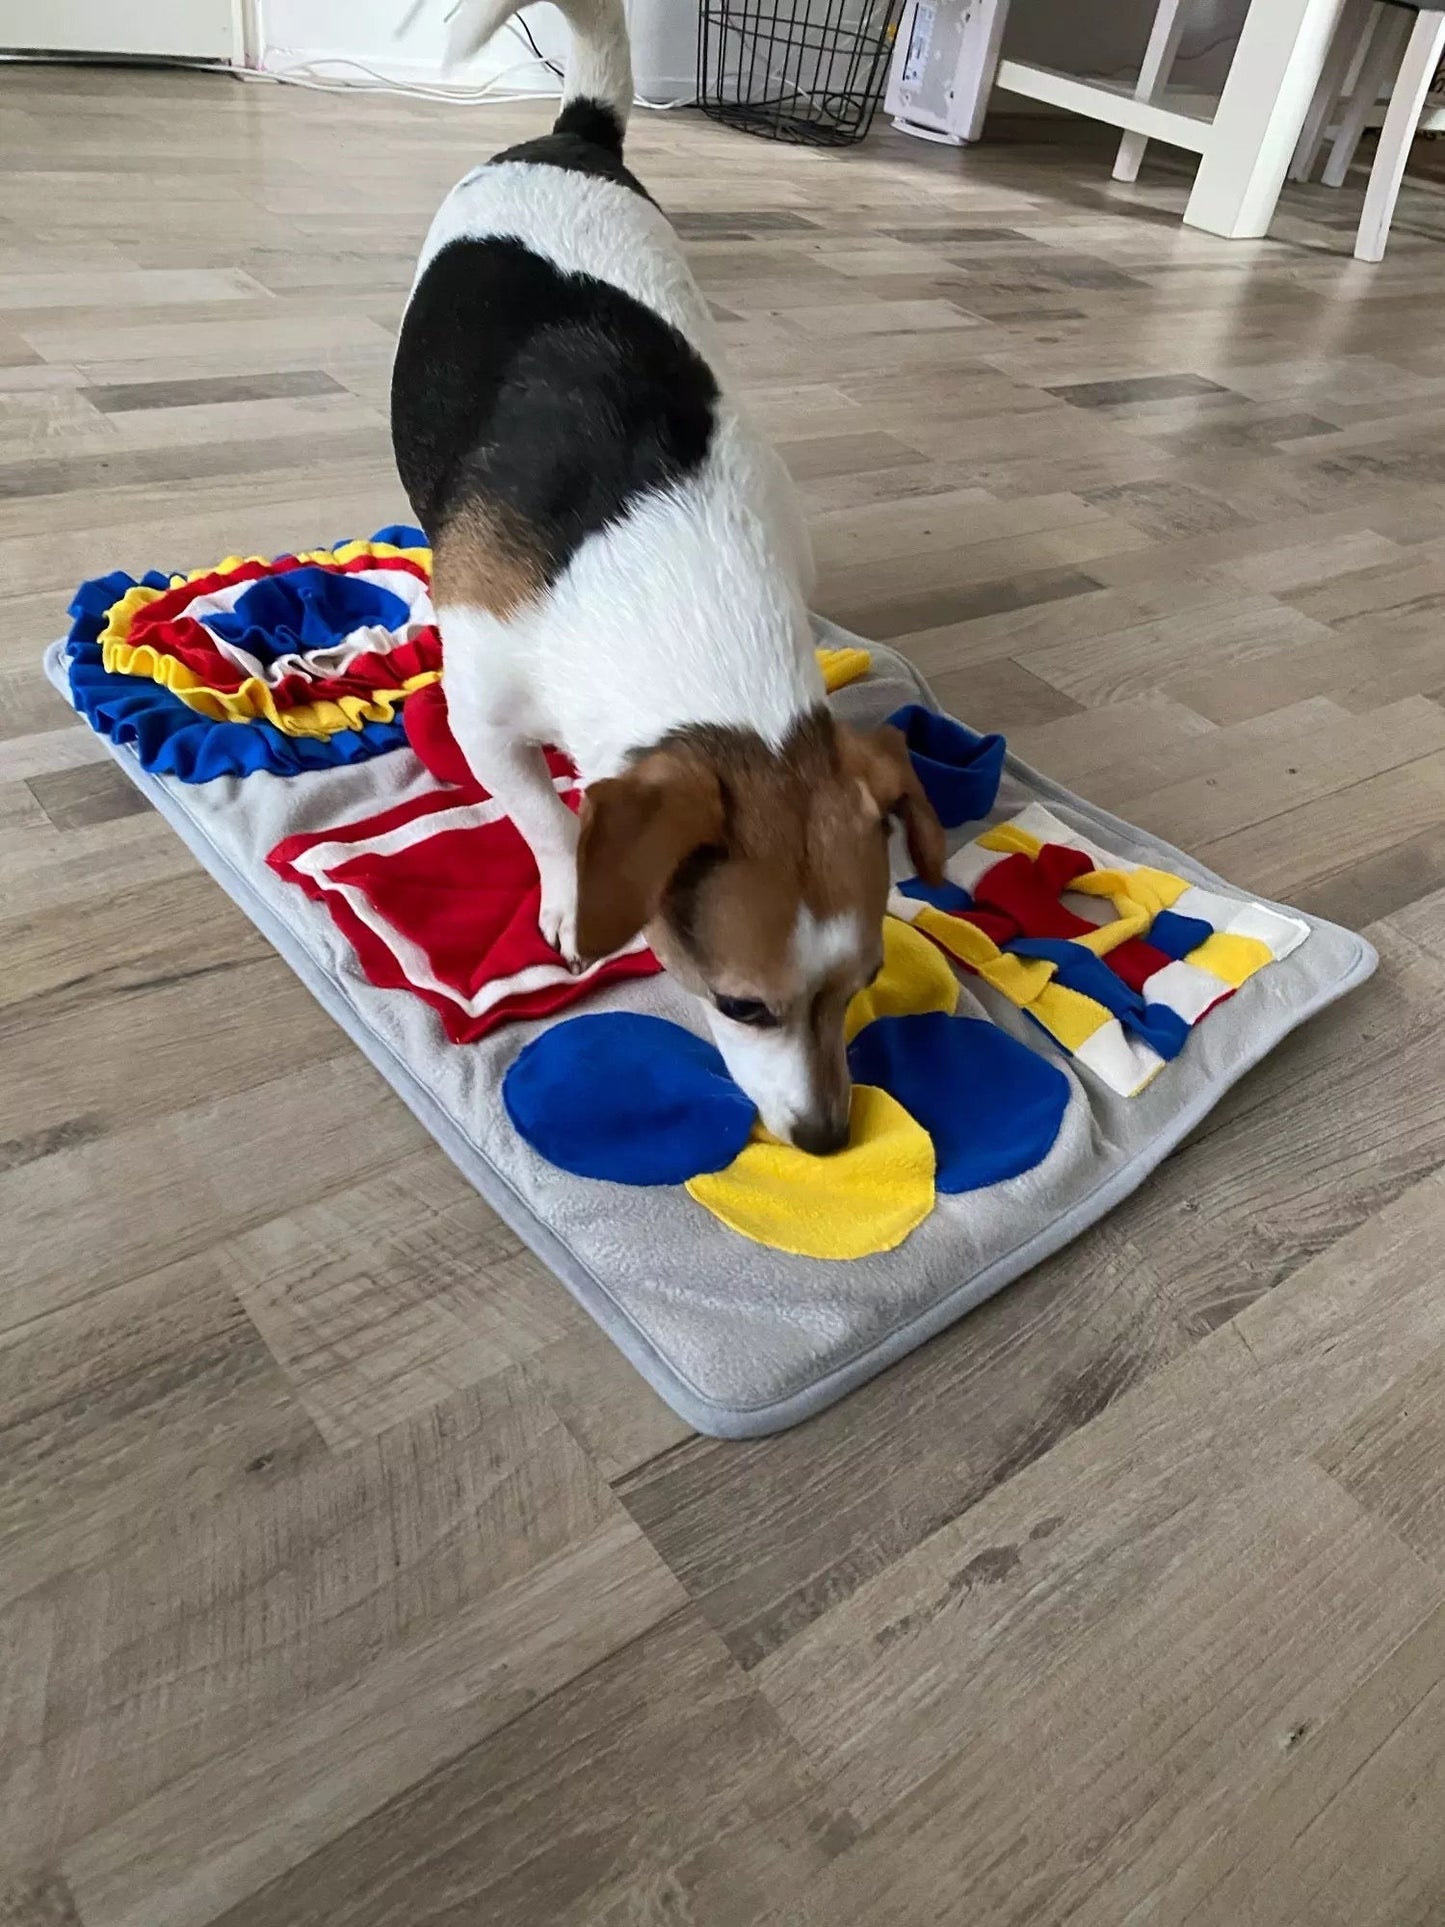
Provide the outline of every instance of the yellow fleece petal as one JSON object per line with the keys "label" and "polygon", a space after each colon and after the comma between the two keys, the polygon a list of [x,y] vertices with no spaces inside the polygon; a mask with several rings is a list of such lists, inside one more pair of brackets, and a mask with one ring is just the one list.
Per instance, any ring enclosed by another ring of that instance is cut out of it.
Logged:
{"label": "yellow fleece petal", "polygon": [[853,1092],[850,1142],[844,1150],[830,1157],[813,1157],[759,1132],[726,1169],[689,1180],[685,1187],[695,1200],[730,1228],[755,1242],[813,1259],[855,1259],[893,1249],[928,1215],[934,1204],[935,1157],[931,1137],[890,1095],[874,1087],[857,1085]]}
{"label": "yellow fleece petal", "polygon": [[959,986],[952,969],[939,949],[903,920],[889,915],[883,923],[884,965],[877,979],[853,998],[845,1018],[845,1037],[850,1043],[867,1024],[881,1017],[937,1012],[952,1013],[958,1002]]}

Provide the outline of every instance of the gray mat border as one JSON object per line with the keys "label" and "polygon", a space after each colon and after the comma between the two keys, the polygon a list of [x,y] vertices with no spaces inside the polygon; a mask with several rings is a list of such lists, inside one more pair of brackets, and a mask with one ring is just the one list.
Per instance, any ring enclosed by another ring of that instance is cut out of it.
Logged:
{"label": "gray mat border", "polygon": [[[1281,1016],[1252,1052],[1180,1110],[1148,1145],[1110,1173],[1076,1206],[857,1356],[785,1399],[753,1407],[725,1406],[704,1398],[684,1380],[617,1304],[605,1285],[522,1201],[505,1176],[480,1154],[404,1061],[368,1027],[336,981],[314,960],[293,931],[266,906],[241,872],[192,819],[177,791],[142,769],[134,751],[101,738],[111,756],[207,871],[257,927],[502,1220],[541,1259],[669,1406],[699,1432],[728,1440],[763,1436],[796,1425],[854,1390],[1068,1243],[1134,1191],[1237,1081],[1295,1029],[1369,978],[1378,964],[1377,952],[1363,937],[1310,917],[1311,928],[1333,928],[1353,946],[1348,965],[1336,979]],[[1100,831],[1143,840],[1160,855],[1231,894],[1238,889],[1193,858],[1067,790],[1009,753],[1005,768],[1043,799],[1082,813]],[[70,701],[62,640],[45,651],[44,669],[53,686]]]}

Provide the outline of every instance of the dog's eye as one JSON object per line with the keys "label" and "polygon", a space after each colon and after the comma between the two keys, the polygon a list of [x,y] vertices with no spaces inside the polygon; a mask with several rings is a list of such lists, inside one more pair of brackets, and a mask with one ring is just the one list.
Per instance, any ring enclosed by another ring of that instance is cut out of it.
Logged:
{"label": "dog's eye", "polygon": [[762,1001],[717,995],[714,1001],[719,1013],[730,1021],[759,1028],[777,1027],[778,1019]]}

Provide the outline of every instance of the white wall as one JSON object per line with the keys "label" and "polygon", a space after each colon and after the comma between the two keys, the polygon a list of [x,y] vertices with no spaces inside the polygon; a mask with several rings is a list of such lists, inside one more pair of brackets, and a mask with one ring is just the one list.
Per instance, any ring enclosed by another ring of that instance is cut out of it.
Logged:
{"label": "white wall", "polygon": [[[439,77],[448,0],[430,0],[399,39],[395,29],[406,13],[408,0],[252,0],[260,16],[261,65],[274,68],[301,61],[343,55],[365,63],[390,77],[434,81]],[[648,98],[669,99],[691,96],[695,86],[696,0],[629,0],[635,71],[640,91]],[[507,28],[454,78],[459,85],[477,86],[530,57],[520,33]],[[544,55],[562,65],[568,40],[565,23],[552,5],[529,7],[526,20]],[[505,86],[555,94],[558,82],[544,70],[524,68],[506,75]]]}
{"label": "white wall", "polygon": [[[437,80],[449,0],[430,0],[400,39],[395,31],[409,0],[250,0],[260,21],[261,64],[272,67],[343,54],[364,62],[392,78]],[[1154,0],[1013,0],[1006,39],[1007,54],[1080,74],[1122,74],[1136,71],[1154,14]],[[669,100],[691,97],[695,87],[697,0],[628,0],[638,90],[649,99]],[[1193,0],[1176,74],[1180,80],[1208,87],[1222,76],[1249,0]],[[457,76],[459,84],[479,85],[529,57],[519,34],[506,29]],[[567,28],[552,5],[529,7],[526,18],[543,52],[559,64],[565,60]],[[544,70],[523,68],[506,75],[506,86],[555,93],[557,83]]]}

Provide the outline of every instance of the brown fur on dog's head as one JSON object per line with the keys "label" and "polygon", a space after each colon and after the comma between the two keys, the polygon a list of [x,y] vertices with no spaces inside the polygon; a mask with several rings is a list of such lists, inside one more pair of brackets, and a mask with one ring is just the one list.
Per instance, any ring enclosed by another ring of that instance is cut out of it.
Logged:
{"label": "brown fur on dog's head", "polygon": [[850,998],[877,973],[889,881],[888,832],[894,819],[902,823],[914,869],[928,881],[941,880],[945,835],[922,790],[899,731],[858,733],[820,710],[810,713],[776,751],[751,732],[707,727],[684,731],[641,755],[624,775],[592,784],[585,797],[578,857],[578,949],[585,958],[606,955],[644,930],[667,969],[706,1002],[719,1049],[773,1132],[807,1150],[837,1150],[846,1139],[850,1091],[842,1024]]}

